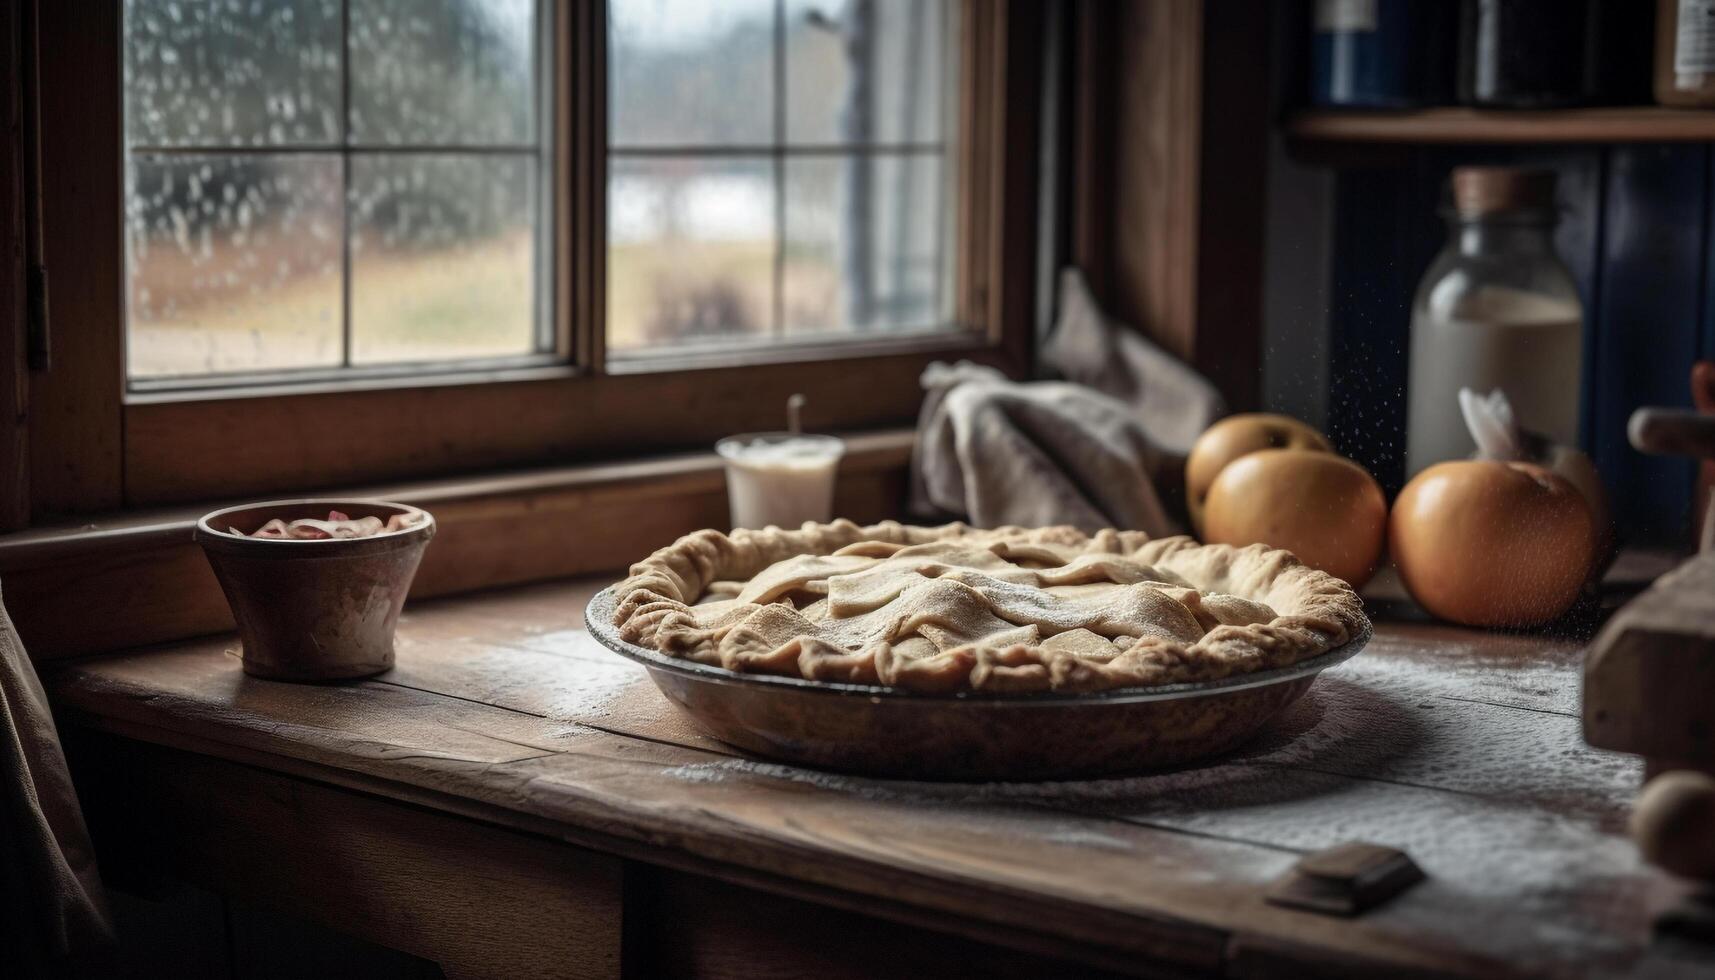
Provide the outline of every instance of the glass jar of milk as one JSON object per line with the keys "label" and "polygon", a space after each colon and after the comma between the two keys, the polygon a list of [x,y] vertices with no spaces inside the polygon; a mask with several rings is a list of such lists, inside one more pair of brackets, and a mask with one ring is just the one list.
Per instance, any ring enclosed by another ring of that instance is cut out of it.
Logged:
{"label": "glass jar of milk", "polygon": [[1412,475],[1437,462],[1468,457],[1476,449],[1460,411],[1457,393],[1464,386],[1482,393],[1504,390],[1522,427],[1568,445],[1577,443],[1580,402],[1583,310],[1574,281],[1553,247],[1555,177],[1551,172],[1503,167],[1465,167],[1454,170],[1449,241],[1424,274],[1413,304],[1408,399],[1407,470]]}
{"label": "glass jar of milk", "polygon": [[725,460],[732,527],[756,529],[775,526],[794,530],[806,522],[827,523],[832,517],[837,468],[846,444],[836,437],[788,432],[742,434],[719,441],[715,449]]}

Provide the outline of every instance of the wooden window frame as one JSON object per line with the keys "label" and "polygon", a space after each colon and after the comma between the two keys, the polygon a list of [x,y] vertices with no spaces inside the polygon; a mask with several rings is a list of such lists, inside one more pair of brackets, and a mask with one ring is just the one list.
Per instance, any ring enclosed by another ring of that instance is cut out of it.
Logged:
{"label": "wooden window frame", "polygon": [[1072,8],[1070,183],[1068,253],[1107,312],[1138,329],[1209,377],[1235,411],[1257,406],[1261,371],[1262,292],[1273,76],[1268,21],[1285,15],[1291,5],[1222,3],[1200,0],[1076,0]]}
{"label": "wooden window frame", "polygon": [[220,390],[127,394],[124,361],[123,169],[120,5],[25,2],[23,44],[43,51],[24,96],[39,103],[41,124],[24,150],[40,154],[41,262],[52,273],[51,364],[28,375],[28,450],[0,456],[7,484],[29,500],[28,519],[37,525],[64,515],[467,473],[499,468],[630,456],[704,446],[733,431],[776,428],[786,396],[801,390],[812,396],[808,422],[816,428],[847,431],[908,423],[920,402],[919,373],[932,360],[957,355],[1022,376],[1029,368],[1033,312],[1041,12],[1032,0],[967,0],[961,19],[960,188],[955,312],[968,331],[866,344],[807,344],[745,351],[726,359],[656,357],[609,368],[605,360],[605,3],[558,3],[555,8],[555,105],[554,306],[570,362],[557,366]]}

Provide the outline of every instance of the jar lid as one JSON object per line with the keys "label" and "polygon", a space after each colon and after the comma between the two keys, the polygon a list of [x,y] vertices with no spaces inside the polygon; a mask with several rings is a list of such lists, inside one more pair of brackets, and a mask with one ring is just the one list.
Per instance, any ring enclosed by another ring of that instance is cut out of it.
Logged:
{"label": "jar lid", "polygon": [[1453,199],[1457,212],[1464,215],[1477,215],[1501,212],[1532,211],[1550,212],[1554,211],[1556,176],[1551,170],[1498,166],[1464,166],[1455,168],[1452,175]]}

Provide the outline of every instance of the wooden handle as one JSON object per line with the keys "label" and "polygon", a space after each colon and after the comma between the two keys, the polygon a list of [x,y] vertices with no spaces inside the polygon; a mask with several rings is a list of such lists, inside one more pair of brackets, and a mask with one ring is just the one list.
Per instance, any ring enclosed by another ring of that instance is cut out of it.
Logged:
{"label": "wooden handle", "polygon": [[1628,432],[1631,445],[1642,452],[1666,455],[1679,455],[1715,458],[1715,418],[1692,411],[1655,408],[1640,408],[1631,415]]}
{"label": "wooden handle", "polygon": [[1691,377],[1693,403],[1698,410],[1706,414],[1715,414],[1715,361],[1701,361],[1694,364]]}

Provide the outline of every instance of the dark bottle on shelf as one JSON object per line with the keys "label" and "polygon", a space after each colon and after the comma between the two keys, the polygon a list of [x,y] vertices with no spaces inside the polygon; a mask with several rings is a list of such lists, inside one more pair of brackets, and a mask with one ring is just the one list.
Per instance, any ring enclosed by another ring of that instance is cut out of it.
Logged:
{"label": "dark bottle on shelf", "polygon": [[1715,107],[1715,0],[1660,0],[1658,8],[1658,34],[1653,89],[1656,100],[1665,105],[1706,108]]}
{"label": "dark bottle on shelf", "polygon": [[1543,108],[1581,105],[1600,101],[1600,54],[1602,10],[1601,0],[1465,0],[1462,6],[1459,69],[1459,99],[1469,105],[1506,108]]}
{"label": "dark bottle on shelf", "polygon": [[1452,54],[1456,30],[1456,6],[1443,0],[1316,0],[1313,6],[1310,100],[1314,105],[1363,108],[1401,108],[1445,103],[1452,96]]}
{"label": "dark bottle on shelf", "polygon": [[1598,0],[1597,59],[1599,101],[1605,104],[1626,105],[1648,105],[1653,99],[1653,84],[1656,38],[1656,6],[1646,0]]}

